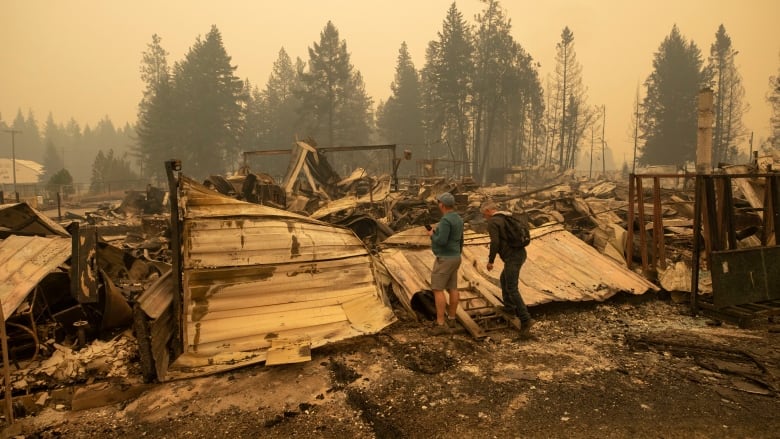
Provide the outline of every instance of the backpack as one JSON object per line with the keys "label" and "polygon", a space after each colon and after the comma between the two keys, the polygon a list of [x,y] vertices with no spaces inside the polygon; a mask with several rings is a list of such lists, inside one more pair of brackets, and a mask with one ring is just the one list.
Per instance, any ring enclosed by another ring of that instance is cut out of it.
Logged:
{"label": "backpack", "polygon": [[509,215],[502,215],[505,220],[505,232],[507,243],[511,248],[525,248],[531,241],[530,231],[527,225],[519,219]]}

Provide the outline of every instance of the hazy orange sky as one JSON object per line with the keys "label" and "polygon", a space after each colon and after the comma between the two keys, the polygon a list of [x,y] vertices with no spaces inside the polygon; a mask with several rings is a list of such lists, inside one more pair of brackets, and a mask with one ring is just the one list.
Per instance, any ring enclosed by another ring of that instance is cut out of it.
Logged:
{"label": "hazy orange sky", "polygon": [[[346,41],[355,67],[363,73],[368,92],[377,101],[387,98],[400,42],[406,40],[417,67],[423,66],[425,47],[440,28],[450,0],[331,1],[239,1],[145,0],[128,2],[96,0],[3,0],[0,12],[0,112],[6,123],[14,118],[18,109],[32,109],[41,125],[51,110],[58,123],[73,117],[82,124],[93,125],[106,114],[118,125],[134,121],[143,86],[139,78],[140,57],[155,32],[160,35],[171,65],[182,58],[197,36],[207,33],[213,23],[217,25],[239,76],[263,86],[282,45],[292,57],[308,58],[307,49],[316,39],[327,21],[332,20]],[[514,37],[540,64],[543,79],[554,67],[555,45],[564,26],[572,28],[590,105],[607,105],[607,142],[615,151],[616,163],[622,163],[624,152],[630,162],[631,139],[627,133],[637,83],[645,80],[650,71],[653,54],[674,24],[707,55],[718,25],[723,23],[733,40],[750,110],[743,121],[758,139],[768,136],[770,109],[765,99],[769,76],[777,73],[780,66],[780,1],[776,0],[658,0],[647,2],[616,0],[552,0],[544,2],[506,1],[502,3],[512,20]],[[483,5],[478,0],[462,0],[456,4],[470,22]],[[0,139],[0,156],[8,156],[5,146],[11,141]]]}

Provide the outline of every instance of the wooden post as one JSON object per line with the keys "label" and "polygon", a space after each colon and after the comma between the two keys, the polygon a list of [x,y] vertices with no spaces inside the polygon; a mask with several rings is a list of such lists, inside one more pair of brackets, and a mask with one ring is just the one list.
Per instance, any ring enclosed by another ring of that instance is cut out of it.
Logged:
{"label": "wooden post", "polygon": [[2,320],[2,325],[0,325],[0,335],[1,341],[0,346],[2,349],[2,354],[4,374],[4,382],[6,414],[9,426],[14,423],[13,413],[12,392],[12,387],[10,377],[10,367],[8,353],[8,347],[7,336],[4,312],[2,308],[2,304],[0,302],[0,320]]}
{"label": "wooden post", "polygon": [[727,243],[730,250],[734,250],[737,249],[736,231],[736,221],[734,211],[732,187],[732,181],[731,177],[723,177],[723,205],[724,227],[726,234],[724,243]]}
{"label": "wooden post", "polygon": [[701,245],[700,241],[702,208],[701,203],[703,199],[702,180],[702,176],[697,175],[695,182],[694,213],[693,242],[692,264],[691,269],[692,274],[691,279],[691,296],[690,301],[692,314],[696,315],[698,311],[697,297],[698,293],[699,270],[700,260],[700,249]]}
{"label": "wooden post", "polygon": [[170,222],[171,226],[171,244],[172,270],[174,289],[172,301],[173,318],[173,336],[171,342],[174,358],[176,358],[184,352],[184,345],[186,341],[183,337],[182,320],[184,295],[182,281],[183,272],[182,237],[183,222],[180,217],[178,193],[179,189],[179,173],[181,169],[181,161],[173,159],[165,162],[166,172],[169,185],[169,200],[171,216]]}
{"label": "wooden post", "polygon": [[641,253],[643,273],[646,275],[648,274],[648,260],[646,236],[646,230],[644,208],[643,180],[641,176],[638,177],[636,182],[638,215]]}
{"label": "wooden post", "polygon": [[660,182],[660,178],[656,176],[653,180],[654,224],[653,229],[654,244],[656,269],[660,266],[661,269],[666,269],[665,252],[664,233],[662,217],[661,199]]}

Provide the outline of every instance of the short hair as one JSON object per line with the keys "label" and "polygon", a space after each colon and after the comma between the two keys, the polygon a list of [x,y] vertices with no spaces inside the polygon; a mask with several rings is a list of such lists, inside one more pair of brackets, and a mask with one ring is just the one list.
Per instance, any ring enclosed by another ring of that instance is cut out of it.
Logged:
{"label": "short hair", "polygon": [[488,200],[483,203],[480,208],[480,212],[483,212],[489,210],[497,210],[498,208],[496,203],[492,201]]}

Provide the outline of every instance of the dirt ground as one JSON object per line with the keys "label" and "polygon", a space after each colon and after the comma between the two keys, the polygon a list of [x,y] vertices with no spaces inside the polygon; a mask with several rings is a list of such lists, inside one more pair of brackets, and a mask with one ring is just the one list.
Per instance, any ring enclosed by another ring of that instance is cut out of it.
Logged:
{"label": "dirt ground", "polygon": [[717,326],[703,317],[689,317],[686,307],[648,295],[637,298],[619,297],[605,303],[554,305],[531,309],[537,320],[535,340],[521,341],[510,331],[493,333],[490,339],[477,342],[461,329],[450,336],[430,337],[420,323],[404,318],[378,334],[353,339],[314,350],[312,362],[270,367],[259,365],[208,377],[159,384],[133,401],[84,411],[46,409],[36,417],[24,419],[24,437],[52,437],[256,438],[319,437],[328,438],[519,438],[536,437],[665,438],[780,437],[780,400],[777,396],[780,372],[780,336],[771,325],[747,331],[725,324]]}

